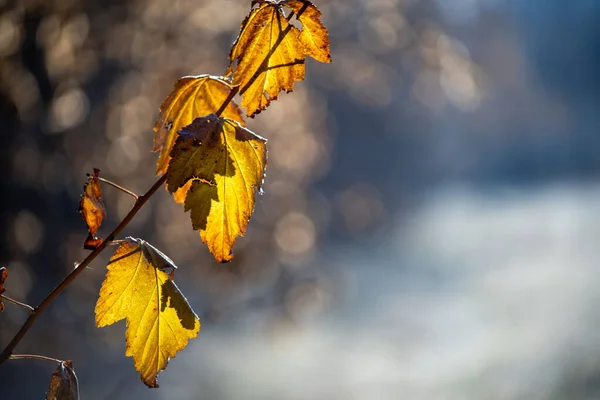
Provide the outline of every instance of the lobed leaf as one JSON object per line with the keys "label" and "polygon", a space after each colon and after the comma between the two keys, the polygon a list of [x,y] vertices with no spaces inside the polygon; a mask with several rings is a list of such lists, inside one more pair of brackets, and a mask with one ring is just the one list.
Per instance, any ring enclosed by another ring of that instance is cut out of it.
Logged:
{"label": "lobed leaf", "polygon": [[[227,74],[233,73],[233,84],[240,85],[241,105],[247,109],[247,116],[252,117],[266,108],[278,95],[281,90],[288,92],[292,91],[296,80],[304,80],[305,72],[304,62],[307,54],[322,62],[330,62],[328,32],[319,20],[321,14],[313,4],[306,0],[286,1],[254,0],[253,5],[258,4],[258,8],[253,9],[242,23],[240,33],[232,47],[229,55],[230,63]],[[302,31],[291,25],[281,9],[284,5],[295,12],[303,25]],[[233,67],[235,60],[237,65]]]}
{"label": "lobed leaf", "polygon": [[52,374],[48,391],[46,394],[46,400],[79,400],[79,393],[78,382],[71,359],[66,361],[61,362],[54,373]]}
{"label": "lobed leaf", "polygon": [[126,337],[126,355],[133,357],[134,365],[144,383],[151,388],[158,387],[157,378],[160,371],[166,368],[168,361],[187,345],[189,339],[197,336],[201,325],[198,318],[169,275],[176,268],[172,261],[162,253],[144,240],[128,237],[119,247],[111,258],[108,267],[108,272],[100,290],[100,295],[95,308],[96,318],[96,325],[100,327],[112,324],[123,319],[127,320]]}
{"label": "lobed leaf", "polygon": [[167,173],[167,182],[168,190],[173,193],[192,179],[191,186],[185,199],[185,211],[191,210],[190,215],[194,229],[200,231],[200,236],[218,262],[226,262],[233,258],[231,249],[238,236],[243,236],[254,209],[255,195],[262,185],[267,161],[266,140],[243,127],[235,121],[213,115],[198,118],[190,125],[181,130],[171,153],[171,160]]}
{"label": "lobed leaf", "polygon": [[[160,151],[156,172],[157,175],[164,174],[167,170],[169,163],[171,150],[180,129],[190,124],[197,117],[216,112],[227,98],[233,87],[218,77],[207,75],[181,77],[176,83],[172,91],[165,99],[160,107],[160,112],[155,125],[154,151]],[[244,122],[240,108],[232,101],[225,109],[221,115],[237,121],[243,126]],[[185,196],[185,192],[176,197],[176,200]]]}
{"label": "lobed leaf", "polygon": [[320,20],[322,13],[310,1],[304,0],[289,0],[282,3],[285,6],[291,9],[295,12],[296,18],[301,22],[303,27],[298,38],[305,48],[306,54],[323,63],[331,63],[330,49],[329,48],[330,44],[327,30]]}

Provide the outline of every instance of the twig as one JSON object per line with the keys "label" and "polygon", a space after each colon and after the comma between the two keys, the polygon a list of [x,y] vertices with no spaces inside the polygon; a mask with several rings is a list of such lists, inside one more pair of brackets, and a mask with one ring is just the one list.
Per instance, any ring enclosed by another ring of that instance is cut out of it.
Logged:
{"label": "twig", "polygon": [[98,177],[99,180],[116,188],[120,190],[134,198],[136,201],[139,197],[139,196],[131,191],[113,182],[101,177]]}
{"label": "twig", "polygon": [[33,312],[35,311],[33,307],[29,305],[16,300],[9,297],[3,294],[4,295],[0,295],[0,299],[6,300],[6,301],[22,307],[27,309],[31,312]]}
{"label": "twig", "polygon": [[0,365],[10,357],[13,350],[20,342],[40,315],[57,296],[102,252],[129,223],[141,208],[148,200],[166,181],[166,175],[162,175],[145,194],[137,198],[135,203],[129,212],[118,225],[104,240],[98,247],[94,250],[61,282],[56,287],[53,291],[44,298],[40,304],[36,307],[17,333],[0,354]]}
{"label": "twig", "polygon": [[55,358],[40,355],[32,354],[14,354],[9,357],[9,359],[36,359],[55,362],[59,363],[63,363],[63,361]]}
{"label": "twig", "polygon": [[234,96],[238,93],[239,89],[239,86],[234,86],[230,92],[228,96],[217,111],[214,113],[218,116],[222,116],[221,115],[232,100]]}

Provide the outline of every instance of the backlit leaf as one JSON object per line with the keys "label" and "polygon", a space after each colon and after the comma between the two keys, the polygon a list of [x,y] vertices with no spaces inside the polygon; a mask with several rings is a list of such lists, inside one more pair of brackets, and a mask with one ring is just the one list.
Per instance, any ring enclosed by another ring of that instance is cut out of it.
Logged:
{"label": "backlit leaf", "polygon": [[[0,295],[1,295],[5,292],[6,288],[4,287],[4,283],[6,279],[8,274],[8,270],[4,267],[0,267]],[[0,298],[0,312],[4,311],[4,304],[1,297]]]}
{"label": "backlit leaf", "polygon": [[111,258],[108,267],[108,272],[100,290],[100,296],[96,305],[96,325],[100,327],[112,324],[122,319],[127,319],[126,340],[126,355],[133,357],[135,368],[140,374],[142,381],[149,387],[158,387],[157,376],[160,371],[166,368],[168,360],[187,345],[188,339],[197,337],[200,327],[198,318],[169,275],[176,268],[172,261],[158,250],[145,241],[128,237],[119,247]]}
{"label": "backlit leaf", "polygon": [[[318,18],[322,15],[313,4],[307,1],[281,1],[255,0],[252,4],[258,4],[243,21],[240,33],[229,54],[230,64],[227,74],[233,73],[233,84],[240,85],[241,105],[246,108],[248,116],[253,116],[266,108],[278,95],[281,90],[288,92],[292,91],[296,80],[303,80],[305,75],[305,59],[307,54],[322,62],[330,62],[328,33]],[[283,5],[288,7],[299,14],[303,27],[301,31],[289,23],[282,9]],[[238,64],[233,68],[234,61]]]}
{"label": "backlit leaf", "polygon": [[194,179],[185,199],[185,211],[191,210],[190,215],[194,229],[200,231],[200,235],[217,261],[224,262],[232,259],[232,246],[238,236],[243,236],[254,209],[255,195],[262,185],[267,161],[266,140],[240,125],[235,121],[212,114],[206,117],[197,118],[192,124],[182,129],[171,153],[172,158],[167,173],[167,184],[169,192],[174,192],[191,180]]}
{"label": "backlit leaf", "polygon": [[[154,151],[160,151],[156,172],[158,176],[165,173],[168,167],[171,149],[176,138],[178,130],[190,124],[196,117],[203,116],[216,112],[227,98],[231,90],[231,86],[218,77],[207,75],[181,77],[176,83],[173,90],[165,99],[160,107],[160,113],[155,125]],[[244,124],[240,109],[235,103],[231,101],[221,115]]]}
{"label": "backlit leaf", "polygon": [[61,362],[56,370],[52,375],[48,391],[46,394],[46,400],[79,400],[79,394],[78,381],[74,370],[73,365],[71,360],[66,360],[68,361]]}
{"label": "backlit leaf", "polygon": [[89,234],[83,247],[88,247],[89,243],[96,242],[96,245],[100,244],[102,240],[94,237],[103,221],[106,216],[106,210],[102,198],[102,192],[99,181],[99,169],[94,168],[93,173],[88,175],[88,179],[84,187],[84,192],[81,197],[79,205],[79,211],[82,215],[85,222],[88,228]]}
{"label": "backlit leaf", "polygon": [[299,39],[305,47],[306,54],[321,62],[328,63],[332,62],[329,48],[330,44],[327,30],[320,20],[321,13],[310,1],[302,0],[288,0],[282,4],[294,11],[297,19],[299,19],[303,26],[299,36]]}

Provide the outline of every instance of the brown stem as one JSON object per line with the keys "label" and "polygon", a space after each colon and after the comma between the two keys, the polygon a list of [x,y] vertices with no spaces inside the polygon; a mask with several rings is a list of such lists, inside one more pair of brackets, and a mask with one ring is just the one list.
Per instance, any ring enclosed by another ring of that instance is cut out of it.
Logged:
{"label": "brown stem", "polygon": [[41,360],[50,361],[58,363],[62,363],[64,361],[49,357],[40,355],[32,354],[14,354],[9,357],[9,359],[36,359]]}
{"label": "brown stem", "polygon": [[4,295],[0,295],[0,300],[6,300],[6,301],[22,307],[27,309],[31,312],[35,312],[34,308],[27,304],[16,300],[9,297],[3,294]]}
{"label": "brown stem", "polygon": [[240,86],[234,86],[230,92],[228,96],[217,111],[216,110],[215,114],[220,117],[221,115],[232,100],[234,96],[238,93],[239,87]]}
{"label": "brown stem", "polygon": [[103,177],[98,177],[98,181],[99,180],[122,191],[137,200],[139,196],[131,191],[109,180],[102,178]]}
{"label": "brown stem", "polygon": [[166,175],[163,175],[146,193],[138,198],[129,212],[118,225],[104,240],[98,247],[94,250],[61,282],[56,287],[52,292],[48,294],[34,310],[17,333],[0,354],[0,365],[4,362],[11,356],[12,352],[29,330],[46,307],[94,260],[115,238],[130,222],[135,215],[148,200],[166,181]]}

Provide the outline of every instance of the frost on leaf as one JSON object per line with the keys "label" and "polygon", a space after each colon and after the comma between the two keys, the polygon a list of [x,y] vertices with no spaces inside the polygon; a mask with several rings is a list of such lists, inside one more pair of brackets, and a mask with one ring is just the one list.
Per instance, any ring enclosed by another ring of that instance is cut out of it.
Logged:
{"label": "frost on leaf", "polygon": [[134,365],[144,383],[151,388],[158,387],[157,378],[160,371],[166,368],[168,361],[187,345],[189,339],[197,336],[201,325],[198,318],[169,274],[176,268],[172,261],[162,253],[144,240],[128,237],[119,247],[111,258],[108,267],[108,272],[100,290],[100,296],[95,308],[97,326],[101,327],[112,324],[123,319],[127,320],[126,337],[126,355],[133,357]]}
{"label": "frost on leaf", "polygon": [[238,236],[243,236],[254,209],[255,195],[263,182],[267,159],[266,140],[243,127],[235,121],[213,115],[198,118],[190,125],[181,130],[171,153],[171,160],[167,173],[167,187],[170,192],[174,192],[191,180],[192,184],[185,198],[185,211],[191,210],[190,215],[194,229],[200,231],[200,236],[218,262],[226,262],[233,258],[231,249]]}
{"label": "frost on leaf", "polygon": [[[178,130],[188,125],[197,117],[217,112],[227,98],[233,87],[218,77],[207,75],[181,77],[176,83],[173,90],[165,99],[160,107],[160,112],[155,125],[154,150],[160,152],[156,171],[157,175],[164,174],[167,170],[170,158],[169,154],[176,139]],[[239,107],[232,101],[222,113],[223,116],[237,121],[243,125],[244,121]],[[182,197],[185,198],[185,192],[176,194],[176,200]]]}
{"label": "frost on leaf", "polygon": [[54,373],[52,374],[48,391],[46,394],[46,400],[79,400],[79,393],[78,382],[71,359],[66,361],[61,362]]}
{"label": "frost on leaf", "polygon": [[81,197],[79,205],[79,211],[82,215],[85,222],[88,228],[89,234],[84,244],[84,248],[89,249],[93,249],[99,245],[103,240],[95,237],[95,236],[103,220],[106,216],[106,210],[102,198],[102,192],[99,181],[99,169],[94,168],[93,173],[88,175],[88,179],[84,187],[84,192]]}
{"label": "frost on leaf", "polygon": [[[331,61],[329,46],[328,32],[320,20],[321,13],[312,3],[306,0],[277,1],[263,0],[254,0],[253,5],[258,4],[243,21],[240,33],[229,53],[230,64],[227,74],[233,74],[233,84],[240,85],[241,105],[246,108],[247,116],[253,117],[267,107],[271,101],[276,99],[281,90],[292,92],[295,81],[304,79],[306,54],[319,61],[327,63]],[[285,16],[283,7],[287,7],[302,24],[302,31],[289,23],[289,18]]]}
{"label": "frost on leaf", "polygon": [[[8,273],[8,272],[7,268],[1,266],[0,271],[0,295],[2,295],[5,291],[4,283],[7,277]],[[4,311],[4,304],[1,297],[0,298],[0,312]]]}

